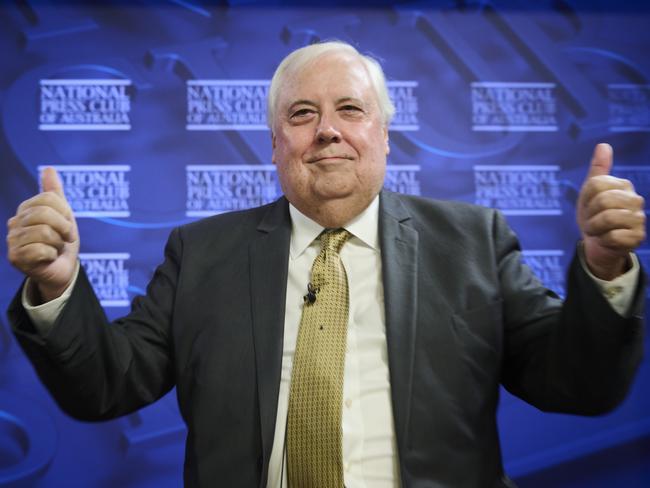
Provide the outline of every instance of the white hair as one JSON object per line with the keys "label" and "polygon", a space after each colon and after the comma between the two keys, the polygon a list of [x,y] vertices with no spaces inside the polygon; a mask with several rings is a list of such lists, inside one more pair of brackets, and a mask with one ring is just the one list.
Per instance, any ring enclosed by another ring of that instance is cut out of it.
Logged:
{"label": "white hair", "polygon": [[355,55],[361,60],[367,71],[377,96],[380,112],[387,128],[395,112],[395,108],[388,94],[385,77],[381,66],[377,60],[367,55],[362,54],[350,44],[339,41],[329,41],[305,46],[292,52],[284,58],[277,68],[271,81],[267,101],[267,125],[272,130],[277,108],[278,95],[288,76],[299,71],[311,62],[325,54],[335,52],[340,52]]}

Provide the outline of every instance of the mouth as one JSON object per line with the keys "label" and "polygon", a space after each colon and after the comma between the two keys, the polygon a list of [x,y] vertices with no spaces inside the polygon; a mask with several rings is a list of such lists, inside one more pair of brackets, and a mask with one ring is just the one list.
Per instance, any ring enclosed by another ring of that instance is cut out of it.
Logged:
{"label": "mouth", "polygon": [[345,154],[341,155],[326,155],[313,157],[308,159],[307,163],[333,163],[337,162],[355,160],[352,156]]}

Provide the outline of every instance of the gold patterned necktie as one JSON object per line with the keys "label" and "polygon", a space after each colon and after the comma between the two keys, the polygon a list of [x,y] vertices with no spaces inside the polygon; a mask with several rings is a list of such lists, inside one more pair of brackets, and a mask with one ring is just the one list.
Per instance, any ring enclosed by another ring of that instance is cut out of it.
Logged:
{"label": "gold patterned necktie", "polygon": [[289,488],[343,488],[341,419],[342,413],[343,379],[347,331],[349,300],[347,276],[339,254],[341,248],[351,235],[344,228],[323,232],[320,237],[321,249],[313,264],[309,294],[305,299],[295,352],[290,390],[287,426],[287,461]]}

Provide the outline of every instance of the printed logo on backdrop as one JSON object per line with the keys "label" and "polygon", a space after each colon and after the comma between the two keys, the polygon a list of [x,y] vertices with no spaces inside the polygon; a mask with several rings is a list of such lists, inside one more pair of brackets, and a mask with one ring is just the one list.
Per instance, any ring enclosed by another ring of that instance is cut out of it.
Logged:
{"label": "printed logo on backdrop", "polygon": [[650,132],[650,85],[630,84],[608,84],[609,118],[610,131],[615,132]]}
{"label": "printed logo on backdrop", "polygon": [[131,86],[131,80],[107,79],[42,79],[40,83],[40,106],[39,129],[45,131],[78,130],[130,130]]}
{"label": "printed logo on backdrop", "polygon": [[80,253],[79,259],[102,306],[107,307],[127,307],[130,303],[127,291],[129,284],[129,272],[125,265],[126,262],[130,257],[129,253]]}
{"label": "printed logo on backdrop", "polygon": [[531,132],[540,131],[557,131],[557,101],[555,91],[556,83],[478,82],[473,82],[471,86],[472,104],[472,131],[527,131]]}
{"label": "printed logo on backdrop", "polygon": [[565,283],[564,252],[561,250],[528,250],[522,252],[524,262],[531,268],[534,273],[546,287],[554,291],[561,297],[565,297]]}
{"label": "printed logo on backdrop", "polygon": [[[613,176],[630,180],[638,194],[642,196],[646,201],[650,201],[650,166],[645,165],[643,166],[620,165],[614,164],[612,171]],[[650,213],[650,208],[646,208],[646,213]]]}
{"label": "printed logo on backdrop", "polygon": [[500,209],[505,215],[562,215],[561,191],[558,179],[559,165],[524,165],[516,166],[494,165],[476,165],[474,169],[475,191],[475,203],[483,206]]}
{"label": "printed logo on backdrop", "polygon": [[418,81],[388,81],[387,84],[389,95],[395,106],[396,110],[390,126],[390,130],[397,131],[419,131],[418,108],[418,99],[415,90],[418,86]]}
{"label": "printed logo on backdrop", "polygon": [[384,186],[388,190],[400,193],[415,195],[421,195],[421,189],[419,177],[420,165],[387,165]]}
{"label": "printed logo on backdrop", "polygon": [[[130,189],[128,178],[128,173],[131,169],[129,165],[72,165],[66,166],[56,165],[51,167],[56,169],[62,181],[66,197],[74,213],[76,218],[93,217],[130,217],[129,205]],[[48,166],[39,166],[39,174]]]}
{"label": "printed logo on backdrop", "polygon": [[187,165],[186,170],[187,198],[186,205],[186,217],[202,217],[230,211],[245,209],[262,205],[275,201],[282,194],[277,180],[275,165]]}
{"label": "printed logo on backdrop", "polygon": [[187,80],[187,130],[266,130],[266,103],[269,86],[269,80]]}
{"label": "printed logo on backdrop", "polygon": [[[186,84],[187,92],[187,110],[186,129],[194,131],[201,130],[267,130],[266,119],[266,106],[270,80],[188,80]],[[419,130],[417,97],[414,92],[418,85],[417,81],[392,81],[387,83],[389,93],[396,107],[396,112],[390,128],[396,131],[414,131]]]}

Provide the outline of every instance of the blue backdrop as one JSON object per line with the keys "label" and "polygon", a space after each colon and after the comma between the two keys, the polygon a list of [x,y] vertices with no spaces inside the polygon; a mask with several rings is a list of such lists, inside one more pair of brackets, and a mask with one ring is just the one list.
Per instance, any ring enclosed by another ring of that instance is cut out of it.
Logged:
{"label": "blue backdrop", "polygon": [[[164,242],[172,227],[214,213],[266,203],[279,195],[265,121],[265,97],[274,67],[289,51],[313,41],[335,38],[349,41],[382,60],[398,111],[391,129],[388,188],[437,198],[462,200],[500,208],[520,237],[527,260],[548,286],[563,294],[565,269],[577,239],[574,205],[594,144],[605,140],[615,147],[615,174],[631,179],[641,194],[650,197],[650,11],[644,2],[548,0],[527,8],[516,2],[374,2],[372,6],[334,1],[329,8],[273,2],[141,1],[104,3],[27,1],[0,4],[0,110],[0,214],[6,221],[19,202],[37,192],[40,166],[58,166],[78,219],[82,242],[82,260],[109,316],[124,315],[133,296],[142,292],[161,256]],[[10,335],[3,316],[0,325],[0,486],[95,486],[180,486],[185,429],[179,418],[173,393],[138,413],[109,422],[91,425],[69,419],[55,406]],[[522,487],[650,487],[650,365],[646,359],[628,399],[616,412],[596,419],[544,414],[503,392],[499,416],[506,468]],[[4,259],[0,263],[0,306],[5,310],[22,278]],[[638,255],[648,263],[650,250],[645,244]]]}

